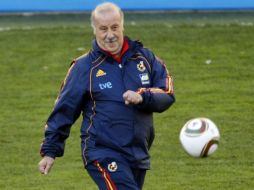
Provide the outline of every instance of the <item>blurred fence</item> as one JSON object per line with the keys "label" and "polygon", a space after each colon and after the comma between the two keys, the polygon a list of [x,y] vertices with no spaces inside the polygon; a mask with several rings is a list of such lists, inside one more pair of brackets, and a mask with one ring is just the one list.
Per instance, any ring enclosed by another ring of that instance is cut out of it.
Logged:
{"label": "blurred fence", "polygon": [[[254,0],[108,0],[119,5],[122,9],[127,10],[182,10],[237,10],[254,9]],[[0,0],[0,12],[49,12],[53,11],[62,12],[68,11],[72,12],[79,11],[89,11],[93,9],[96,5],[105,1],[101,0]]]}

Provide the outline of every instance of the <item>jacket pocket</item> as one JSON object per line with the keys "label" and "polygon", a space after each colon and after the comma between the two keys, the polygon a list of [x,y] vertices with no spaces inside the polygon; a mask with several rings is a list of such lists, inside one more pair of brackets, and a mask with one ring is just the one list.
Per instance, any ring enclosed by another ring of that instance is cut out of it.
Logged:
{"label": "jacket pocket", "polygon": [[133,140],[134,134],[133,121],[123,120],[116,121],[104,120],[106,121],[101,121],[97,127],[96,128],[96,144],[106,146],[106,147],[117,148],[131,145]]}

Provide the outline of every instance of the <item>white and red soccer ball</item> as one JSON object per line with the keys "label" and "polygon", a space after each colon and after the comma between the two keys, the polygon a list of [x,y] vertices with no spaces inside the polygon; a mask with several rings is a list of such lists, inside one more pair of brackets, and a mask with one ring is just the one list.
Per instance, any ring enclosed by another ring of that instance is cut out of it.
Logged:
{"label": "white and red soccer ball", "polygon": [[218,129],[214,122],[207,118],[195,118],[186,122],[185,124],[182,128],[180,134],[180,141],[184,149],[190,156],[197,157],[206,157],[212,154],[217,150],[220,137],[220,134]]}

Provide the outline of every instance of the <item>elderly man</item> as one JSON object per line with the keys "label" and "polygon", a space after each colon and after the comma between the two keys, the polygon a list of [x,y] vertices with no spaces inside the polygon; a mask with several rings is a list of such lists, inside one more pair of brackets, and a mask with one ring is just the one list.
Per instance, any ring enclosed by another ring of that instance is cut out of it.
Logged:
{"label": "elderly man", "polygon": [[55,106],[47,121],[45,128],[45,138],[41,147],[41,154],[43,158],[39,163],[39,169],[42,174],[48,174],[54,162],[54,159],[63,155],[65,141],[69,134],[72,125],[82,112],[83,114],[83,120],[81,128],[81,141],[82,155],[85,167],[91,177],[101,190],[137,190],[142,189],[146,172],[150,165],[149,155],[148,151],[152,144],[154,138],[153,117],[153,112],[162,112],[169,108],[175,101],[173,90],[172,81],[163,62],[159,59],[149,50],[143,47],[141,43],[130,39],[124,35],[124,17],[123,13],[119,7],[112,3],[104,3],[97,6],[92,13],[91,22],[95,37],[92,46],[92,50],[88,53],[74,60],[63,83],[60,94],[56,101]]}

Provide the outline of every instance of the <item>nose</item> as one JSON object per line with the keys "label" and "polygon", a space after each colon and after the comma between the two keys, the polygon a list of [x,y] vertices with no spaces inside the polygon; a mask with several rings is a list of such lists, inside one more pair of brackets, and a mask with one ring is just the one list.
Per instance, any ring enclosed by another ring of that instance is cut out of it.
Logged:
{"label": "nose", "polygon": [[107,34],[107,38],[110,40],[114,38],[114,34],[110,29]]}

